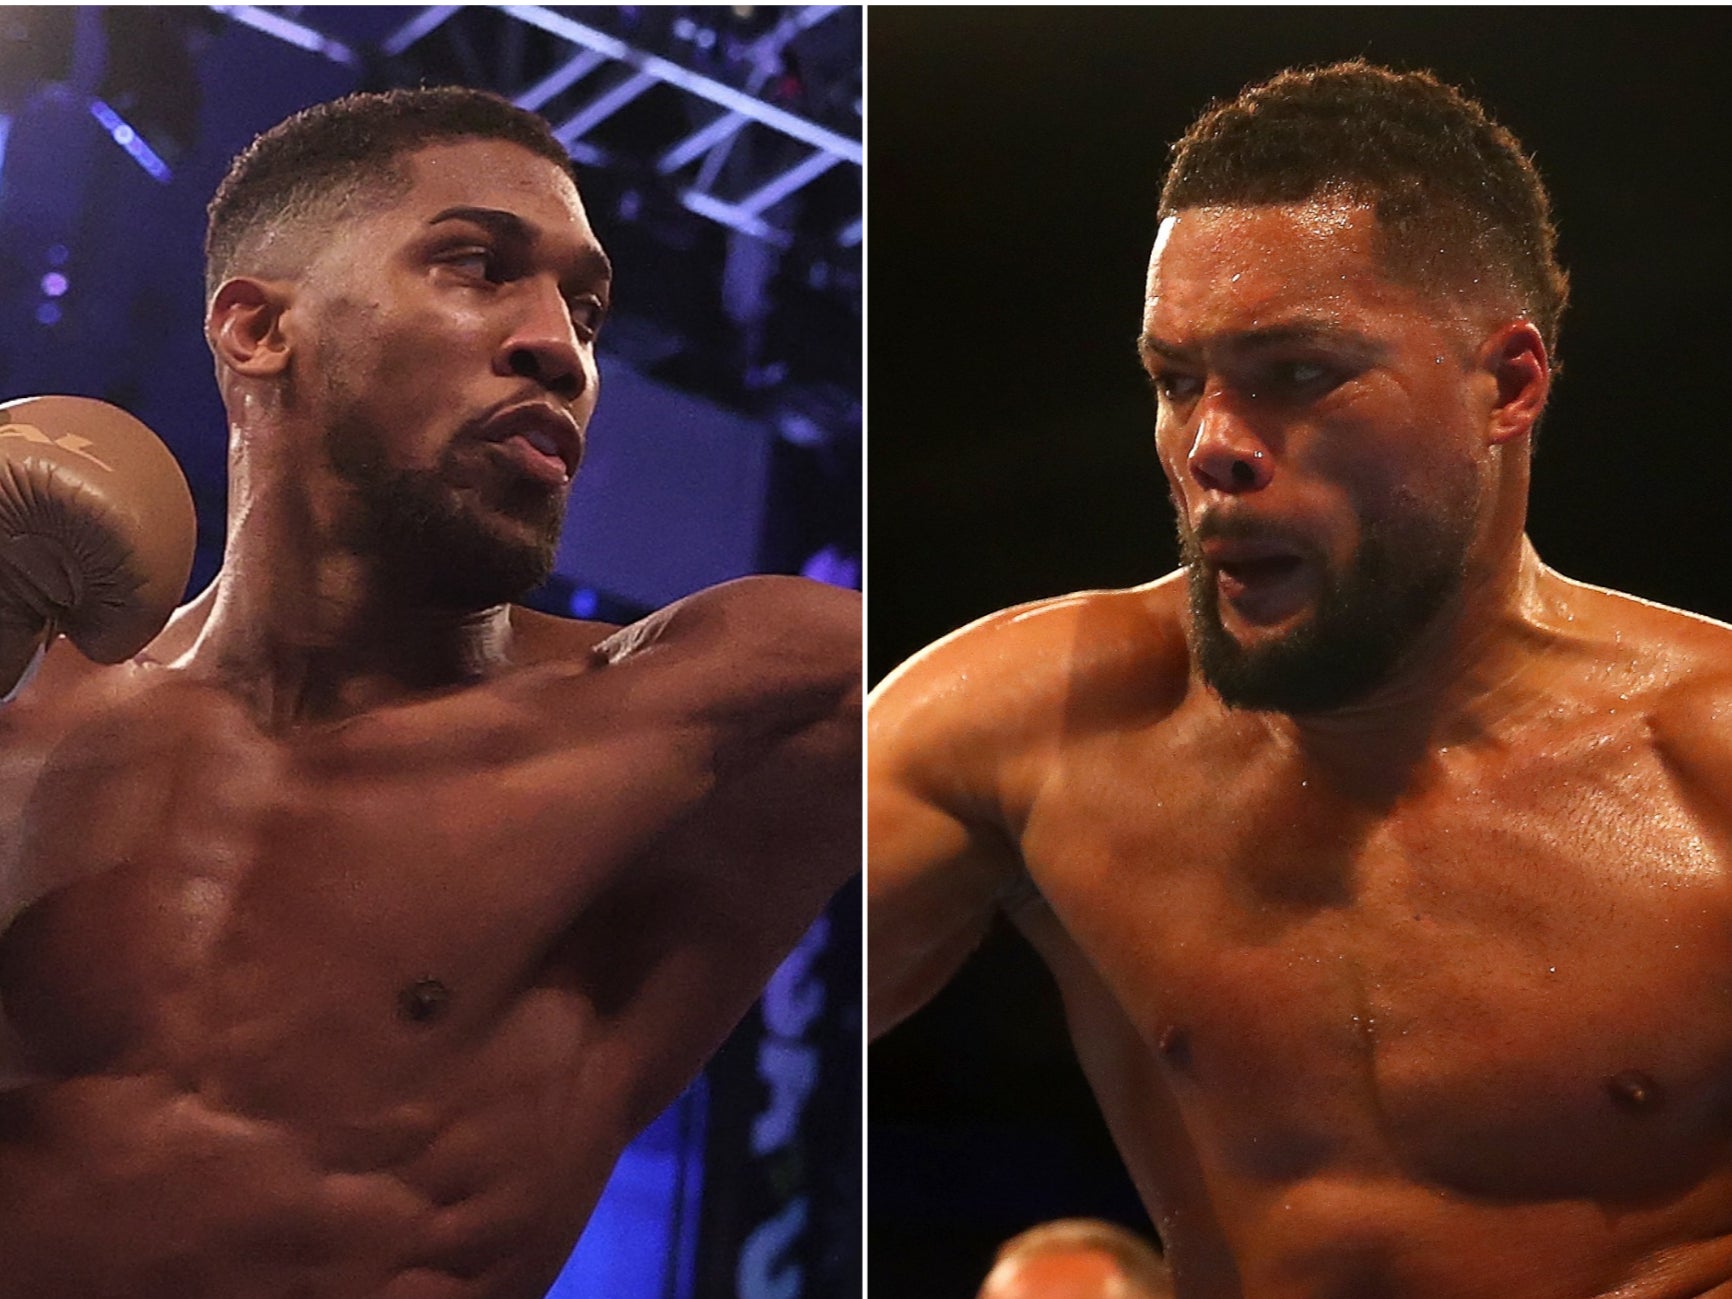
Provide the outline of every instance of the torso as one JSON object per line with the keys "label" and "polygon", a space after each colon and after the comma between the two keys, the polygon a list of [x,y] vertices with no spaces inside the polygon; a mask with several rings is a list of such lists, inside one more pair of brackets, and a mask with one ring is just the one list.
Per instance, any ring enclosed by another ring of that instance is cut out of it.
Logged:
{"label": "torso", "polygon": [[[1122,711],[1096,700],[1008,765],[1006,817],[1037,896],[1012,913],[1058,975],[1085,1068],[1168,1245],[1186,1295],[1271,1299],[1677,1299],[1732,1290],[1732,806],[1664,719],[1712,657],[1640,648],[1644,620],[1685,619],[1631,603],[1623,615],[1635,634],[1612,654],[1586,642],[1569,647],[1541,689],[1487,730],[1431,747],[1375,797],[1345,792],[1328,767],[1192,684],[1167,700],[1126,689]],[[1143,615],[1177,628],[1170,591],[1141,594]],[[1697,622],[1689,633],[1725,655],[1732,634]]]}
{"label": "torso", "polygon": [[660,669],[648,656],[598,668],[578,651],[480,683],[329,724],[264,733],[226,692],[162,668],[102,672],[12,722],[0,801],[20,833],[5,847],[10,925],[0,942],[0,993],[11,1031],[0,1103],[0,1296],[379,1296],[402,1299],[539,1296],[555,1274],[625,1142],[686,1085],[841,878],[797,832],[783,845],[730,785],[720,759],[732,751],[746,773],[807,741],[742,737],[728,727],[727,708],[654,703]]}

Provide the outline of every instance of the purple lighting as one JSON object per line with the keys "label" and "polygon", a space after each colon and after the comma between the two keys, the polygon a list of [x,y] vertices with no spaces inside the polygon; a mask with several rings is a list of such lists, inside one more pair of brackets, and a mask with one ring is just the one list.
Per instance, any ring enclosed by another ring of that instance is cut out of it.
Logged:
{"label": "purple lighting", "polygon": [[91,113],[110,134],[113,139],[149,174],[159,182],[166,183],[172,178],[172,173],[166,162],[152,150],[148,143],[106,103],[100,99],[92,99],[90,107]]}

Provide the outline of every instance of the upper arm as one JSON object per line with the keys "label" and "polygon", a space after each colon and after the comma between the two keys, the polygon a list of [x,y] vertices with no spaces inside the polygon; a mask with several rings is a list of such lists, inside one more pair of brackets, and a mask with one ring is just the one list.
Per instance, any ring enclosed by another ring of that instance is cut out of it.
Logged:
{"label": "upper arm", "polygon": [[1035,886],[1019,845],[1025,827],[1079,735],[1097,728],[1144,723],[1182,698],[1187,678],[1183,636],[1173,612],[1183,588],[1172,577],[1143,588],[1079,593],[1000,612],[942,640],[899,668],[877,690],[868,704],[868,881],[869,1017],[875,1033],[888,1030],[934,995],[982,939],[997,910],[1021,903]]}
{"label": "upper arm", "polygon": [[571,941],[575,961],[602,1004],[618,1009],[623,1035],[650,1084],[648,1117],[671,1098],[662,1085],[680,1085],[718,1045],[861,860],[860,600],[857,594],[798,579],[754,578],[709,589],[611,634],[594,647],[595,687],[628,728],[647,737],[644,781],[664,779],[667,790],[648,841],[600,898],[591,900]]}
{"label": "upper arm", "polygon": [[869,722],[867,795],[868,811],[868,1019],[872,1036],[885,1032],[921,1006],[942,987],[984,936],[999,896],[1017,870],[1015,853],[1005,838],[991,826],[967,820],[943,804],[902,769],[875,725]]}
{"label": "upper arm", "polygon": [[723,751],[741,756],[815,730],[855,763],[856,782],[862,690],[860,597],[857,593],[800,578],[756,577],[725,583],[679,601],[607,637],[593,648],[594,659],[606,670],[628,674],[636,667],[655,669],[655,708],[682,722],[708,728]]}
{"label": "upper arm", "polygon": [[873,1035],[887,1031],[930,999],[979,944],[1002,900],[1025,878],[1014,829],[1015,775],[1038,748],[1049,711],[1046,695],[1054,653],[1046,627],[1018,627],[1015,612],[996,616],[931,648],[895,672],[873,695],[867,713],[868,905],[868,1018]]}

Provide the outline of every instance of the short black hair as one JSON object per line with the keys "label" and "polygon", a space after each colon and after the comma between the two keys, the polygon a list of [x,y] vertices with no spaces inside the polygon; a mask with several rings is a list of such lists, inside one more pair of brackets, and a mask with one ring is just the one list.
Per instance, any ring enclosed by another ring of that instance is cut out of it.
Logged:
{"label": "short black hair", "polygon": [[1536,168],[1511,133],[1491,119],[1482,105],[1426,71],[1401,72],[1355,60],[1314,68],[1289,70],[1208,108],[1176,145],[1160,201],[1161,218],[1193,207],[1293,203],[1335,193],[1372,205],[1379,222],[1380,253],[1391,274],[1435,289],[1476,283],[1489,272],[1497,278],[1493,286],[1513,293],[1554,356],[1569,280],[1558,260],[1550,200]]}
{"label": "short black hair", "polygon": [[235,158],[209,205],[205,245],[207,298],[229,276],[241,251],[256,234],[324,212],[359,193],[386,194],[410,181],[400,159],[427,144],[474,138],[504,140],[521,146],[573,174],[570,156],[544,119],[491,92],[462,87],[437,87],[354,94],[300,111],[260,136]]}

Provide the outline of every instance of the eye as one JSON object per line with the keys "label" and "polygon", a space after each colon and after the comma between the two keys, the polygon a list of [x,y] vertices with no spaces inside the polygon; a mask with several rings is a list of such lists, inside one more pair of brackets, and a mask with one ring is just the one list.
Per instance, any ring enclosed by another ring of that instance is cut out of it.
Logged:
{"label": "eye", "polygon": [[439,265],[454,269],[467,278],[497,282],[500,277],[498,272],[497,257],[492,249],[479,246],[468,246],[452,250],[439,258]]}
{"label": "eye", "polygon": [[1270,395],[1297,400],[1308,400],[1323,396],[1346,380],[1349,372],[1323,359],[1274,360],[1246,377],[1254,384],[1254,388]]}
{"label": "eye", "polygon": [[1183,402],[1195,399],[1201,393],[1202,381],[1198,376],[1171,370],[1162,370],[1152,375],[1151,380],[1159,396],[1168,402]]}
{"label": "eye", "polygon": [[581,295],[568,301],[573,324],[580,336],[592,340],[599,332],[607,314],[607,307],[600,299],[592,295]]}

